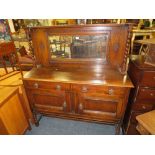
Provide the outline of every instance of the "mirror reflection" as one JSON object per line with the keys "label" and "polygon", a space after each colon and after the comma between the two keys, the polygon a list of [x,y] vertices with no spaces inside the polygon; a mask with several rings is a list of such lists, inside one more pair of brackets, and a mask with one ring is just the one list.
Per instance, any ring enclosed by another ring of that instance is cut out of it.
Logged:
{"label": "mirror reflection", "polygon": [[108,40],[108,36],[107,34],[104,34],[100,35],[78,35],[74,36],[64,35],[59,36],[53,35],[54,36],[49,36],[50,50],[51,54],[51,58],[100,58],[104,59],[106,58],[107,46]]}

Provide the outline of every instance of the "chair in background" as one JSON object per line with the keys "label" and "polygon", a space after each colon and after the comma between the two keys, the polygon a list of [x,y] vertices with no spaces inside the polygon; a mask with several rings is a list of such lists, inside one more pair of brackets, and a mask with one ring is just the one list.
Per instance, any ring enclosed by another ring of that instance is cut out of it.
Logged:
{"label": "chair in background", "polygon": [[[140,30],[137,29],[133,30],[132,31],[131,46],[131,54],[133,54],[134,43],[137,43],[135,39],[137,37],[141,36],[143,41],[143,39],[148,39],[153,38],[153,34],[155,31],[155,30],[151,29],[153,30],[149,29],[151,30],[147,29],[149,30],[142,30],[138,29]],[[141,45],[140,50],[143,48],[143,45]]]}
{"label": "chair in background", "polygon": [[18,60],[22,71],[27,71],[32,69],[32,68],[36,66],[35,61],[35,59],[33,55],[27,52],[24,46],[22,46],[18,51]]}
{"label": "chair in background", "polygon": [[13,72],[16,73],[20,71],[21,73],[22,75],[22,73],[19,61],[18,62],[18,58],[15,46],[13,42],[11,41],[7,42],[0,43],[0,61],[1,69],[0,76],[2,76]]}
{"label": "chair in background", "polygon": [[[138,40],[149,39],[153,38],[154,32],[155,34],[155,30],[152,26],[152,24],[153,20],[145,21],[141,19],[138,24],[136,28],[135,26],[134,29],[132,31],[131,46],[131,54],[135,54],[134,51],[135,53],[134,48],[136,44],[137,46],[137,42],[138,44],[140,43],[136,41]],[[147,46],[145,44],[141,44],[140,48],[141,49],[137,51],[136,54],[140,54],[139,51],[143,51],[144,49],[144,53],[146,49],[147,51]],[[150,23],[149,25],[145,23]]]}

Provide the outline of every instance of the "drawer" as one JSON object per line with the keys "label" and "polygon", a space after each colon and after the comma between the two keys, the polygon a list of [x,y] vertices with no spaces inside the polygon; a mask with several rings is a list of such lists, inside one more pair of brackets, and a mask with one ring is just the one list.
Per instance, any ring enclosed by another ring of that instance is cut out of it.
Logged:
{"label": "drawer", "polygon": [[136,111],[140,111],[144,112],[151,111],[153,109],[154,105],[150,103],[146,103],[142,102],[144,103],[139,102],[135,102],[137,103],[134,103],[132,109]]}
{"label": "drawer", "polygon": [[138,94],[137,99],[140,100],[151,100],[155,102],[155,89],[145,88],[140,88]]}
{"label": "drawer", "polygon": [[24,82],[24,86],[28,88],[35,89],[45,89],[60,90],[67,90],[71,87],[70,86],[69,84],[59,83],[52,82],[40,81],[25,81],[27,80],[23,81]]}
{"label": "drawer", "polygon": [[150,72],[146,71],[143,73],[142,81],[141,79],[141,84],[139,85],[144,86],[155,87],[155,71],[148,71]]}
{"label": "drawer", "polygon": [[97,85],[78,85],[74,84],[72,87],[72,89],[79,92],[80,93],[93,93],[95,92],[97,94],[112,95],[121,95],[121,96],[125,94],[125,88],[117,87],[112,87]]}

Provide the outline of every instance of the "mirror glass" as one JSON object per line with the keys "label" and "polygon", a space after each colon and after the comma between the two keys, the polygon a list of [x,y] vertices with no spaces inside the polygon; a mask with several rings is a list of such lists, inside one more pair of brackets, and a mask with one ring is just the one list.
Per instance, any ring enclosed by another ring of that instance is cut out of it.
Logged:
{"label": "mirror glass", "polygon": [[52,35],[48,37],[49,41],[50,47],[51,58],[100,58],[105,59],[108,45],[108,35],[106,34],[100,34],[98,35]]}

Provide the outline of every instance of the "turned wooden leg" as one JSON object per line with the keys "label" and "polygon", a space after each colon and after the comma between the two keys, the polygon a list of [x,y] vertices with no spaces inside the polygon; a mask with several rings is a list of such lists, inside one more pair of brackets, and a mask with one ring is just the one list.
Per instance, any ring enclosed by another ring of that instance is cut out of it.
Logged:
{"label": "turned wooden leg", "polygon": [[34,112],[34,114],[35,126],[38,127],[39,125],[39,121],[41,120],[42,116],[41,114],[37,120],[37,116]]}
{"label": "turned wooden leg", "polygon": [[28,129],[29,131],[32,130],[31,125],[29,123]]}
{"label": "turned wooden leg", "polygon": [[119,123],[115,125],[115,135],[120,135],[121,123]]}
{"label": "turned wooden leg", "polygon": [[34,123],[37,128],[39,125],[39,121],[37,120],[37,116],[35,112],[33,112]]}
{"label": "turned wooden leg", "polygon": [[37,121],[36,123],[35,121],[35,126],[38,127],[39,125],[39,121]]}

